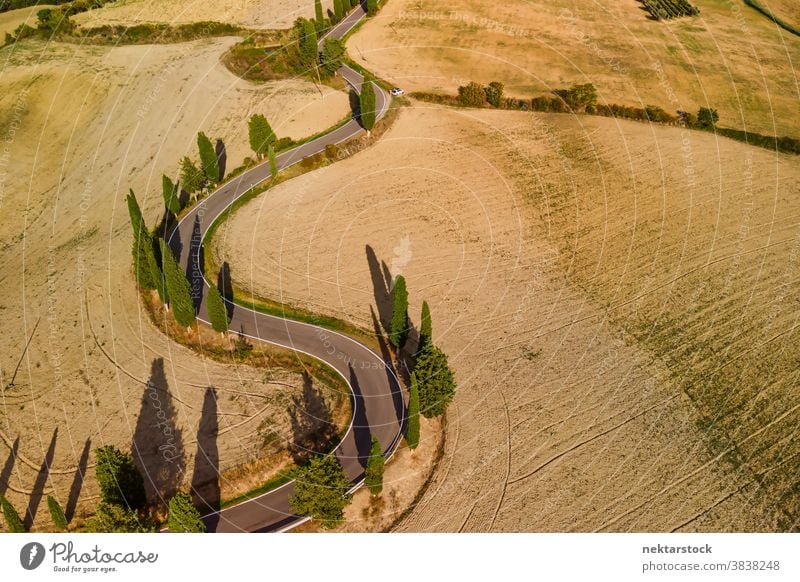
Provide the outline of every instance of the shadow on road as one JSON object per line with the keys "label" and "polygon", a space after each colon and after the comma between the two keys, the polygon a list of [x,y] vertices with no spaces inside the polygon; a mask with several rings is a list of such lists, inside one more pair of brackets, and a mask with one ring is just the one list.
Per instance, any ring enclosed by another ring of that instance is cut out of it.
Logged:
{"label": "shadow on road", "polygon": [[360,463],[364,468],[370,453],[371,443],[371,435],[370,426],[366,414],[366,407],[357,376],[354,369],[351,364],[348,364],[349,372],[349,380],[353,391],[354,397],[353,434]]}
{"label": "shadow on road", "polygon": [[157,358],[152,361],[150,376],[142,394],[140,411],[133,437],[132,455],[137,466],[144,479],[148,500],[163,505],[176,493],[180,486],[185,468],[184,450],[181,432],[176,423],[176,412],[164,369],[164,362],[162,358]]}
{"label": "shadow on road", "polygon": [[312,378],[307,372],[303,372],[303,388],[301,394],[292,398],[292,403],[289,409],[289,413],[292,433],[290,449],[294,462],[299,465],[305,463],[312,454],[326,452],[328,448],[337,438],[337,430],[333,420],[331,411],[324,398],[322,391],[314,385]]}
{"label": "shadow on road", "polygon": [[402,424],[405,408],[404,396],[400,387],[396,379],[396,375],[401,375],[403,371],[395,369],[389,346],[381,332],[380,326],[373,308],[370,306],[370,311],[376,338],[378,341],[381,356],[384,363],[388,381],[392,389],[392,397],[396,415],[398,422]]}
{"label": "shadow on road", "polygon": [[[192,491],[195,505],[200,509],[201,513],[217,512],[220,508],[219,454],[217,442],[218,428],[216,391],[212,386],[206,389],[200,422],[197,434],[197,448],[192,479]],[[219,514],[215,513],[204,518],[208,531],[215,532],[219,519]]]}
{"label": "shadow on road", "polygon": [[38,473],[30,494],[29,503],[25,512],[24,523],[26,531],[30,529],[35,519],[39,506],[44,495],[44,489],[48,480],[50,468],[53,460],[58,432],[57,427],[53,433],[50,444]]}
{"label": "shadow on road", "polygon": [[194,222],[192,236],[190,242],[187,268],[186,269],[186,275],[190,285],[195,313],[199,312],[203,297],[204,286],[204,282],[202,269],[204,264],[204,249],[202,243],[203,233],[199,215],[197,215]]}
{"label": "shadow on road", "polygon": [[83,484],[85,480],[88,463],[91,447],[91,439],[87,438],[84,445],[69,492],[68,499],[65,509],[65,515],[68,522],[74,517],[78,501]]}
{"label": "shadow on road", "polygon": [[235,306],[233,302],[234,296],[229,263],[226,260],[222,265],[218,274],[217,281],[217,286],[225,302],[228,313],[229,319],[233,317]]}

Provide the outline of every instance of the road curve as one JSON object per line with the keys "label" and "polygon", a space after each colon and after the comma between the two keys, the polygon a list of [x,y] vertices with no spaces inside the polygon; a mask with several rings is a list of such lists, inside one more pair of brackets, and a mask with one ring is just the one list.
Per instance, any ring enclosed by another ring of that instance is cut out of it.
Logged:
{"label": "road curve", "polygon": [[[355,489],[363,482],[364,467],[373,434],[379,439],[385,455],[391,454],[400,440],[405,416],[405,405],[401,389],[389,363],[389,352],[385,348],[380,355],[350,337],[316,326],[253,311],[233,304],[230,329],[245,336],[306,354],[325,362],[342,375],[352,391],[354,407],[351,425],[334,452]],[[169,234],[167,241],[189,278],[199,319],[207,323],[206,292],[208,284],[202,273],[202,244],[210,226],[244,194],[271,177],[268,161],[254,167],[219,188],[192,208]],[[242,503],[203,516],[209,532],[257,532],[284,531],[306,520],[290,511],[289,499],[294,490],[294,481]],[[344,125],[316,139],[276,156],[278,170],[284,169],[324,150],[327,145],[342,143],[364,131],[354,118]],[[365,16],[364,6],[358,6],[325,36],[341,38]],[[344,65],[337,72],[359,93],[364,77]],[[388,109],[389,97],[379,86],[374,85],[376,96],[376,117],[380,118]]]}

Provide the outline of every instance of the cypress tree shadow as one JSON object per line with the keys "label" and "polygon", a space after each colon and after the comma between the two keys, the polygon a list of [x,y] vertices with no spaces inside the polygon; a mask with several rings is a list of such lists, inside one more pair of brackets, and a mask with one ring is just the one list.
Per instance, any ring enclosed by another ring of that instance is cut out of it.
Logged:
{"label": "cypress tree shadow", "polygon": [[233,302],[234,296],[229,264],[226,260],[222,265],[218,274],[217,282],[217,286],[225,302],[226,307],[228,311],[229,318],[232,318],[235,307]]}
{"label": "cypress tree shadow", "polygon": [[185,468],[184,450],[181,432],[176,423],[176,412],[167,380],[165,375],[163,358],[157,358],[152,361],[150,376],[142,394],[140,411],[133,437],[132,452],[133,459],[144,479],[146,493],[149,501],[164,503],[174,495],[180,487]]}
{"label": "cypress tree shadow", "polygon": [[217,139],[215,146],[215,151],[217,158],[219,169],[219,180],[222,181],[224,177],[226,169],[227,159],[227,154],[225,145],[222,139]]}
{"label": "cypress tree shadow", "polygon": [[362,467],[366,467],[366,463],[371,449],[371,439],[370,426],[366,414],[366,410],[364,401],[357,376],[351,364],[348,364],[349,374],[349,379],[354,395],[354,403],[353,432],[360,463]]}
{"label": "cypress tree shadow", "polygon": [[85,479],[88,463],[91,447],[91,439],[87,438],[80,458],[78,464],[69,493],[67,504],[65,508],[65,514],[67,521],[71,521],[75,513],[80,493]]}
{"label": "cypress tree shadow", "polygon": [[209,532],[214,532],[219,521],[218,511],[220,507],[219,456],[217,442],[218,428],[216,391],[212,386],[206,389],[200,422],[197,434],[197,449],[192,479],[192,491],[195,505],[200,509],[201,513],[211,513],[203,519]]}
{"label": "cypress tree shadow", "polygon": [[50,444],[38,473],[30,494],[29,503],[25,513],[24,522],[26,530],[29,530],[33,523],[42,499],[44,495],[44,488],[47,482],[55,451],[58,429],[56,428],[53,433]]}
{"label": "cypress tree shadow", "polygon": [[204,286],[204,280],[202,271],[204,264],[204,249],[202,243],[202,239],[203,235],[199,215],[196,215],[189,250],[188,262],[186,271],[186,275],[190,285],[194,308],[196,313],[198,312],[202,303]]}
{"label": "cypress tree shadow", "polygon": [[392,386],[392,397],[396,415],[398,422],[402,423],[404,417],[405,403],[402,390],[397,381],[395,375],[397,371],[394,367],[390,349],[381,332],[380,325],[374,311],[371,306],[370,311],[376,338],[378,341],[382,359],[385,365],[385,369],[390,386]]}
{"label": "cypress tree shadow", "polygon": [[388,331],[391,318],[392,303],[390,291],[391,277],[385,264],[381,265],[373,249],[370,245],[366,245],[365,250],[371,276],[375,301],[378,311],[379,321],[381,325],[380,329]]}
{"label": "cypress tree shadow", "polygon": [[4,464],[3,468],[0,472],[0,496],[5,495],[14,467],[19,446],[19,437],[17,437],[12,445],[9,456]]}
{"label": "cypress tree shadow", "polygon": [[331,445],[337,438],[337,430],[333,420],[332,415],[321,390],[314,386],[311,376],[307,372],[303,372],[303,389],[301,395],[293,397],[289,412],[292,434],[290,449],[294,462],[299,465],[305,463],[312,454],[326,452]]}

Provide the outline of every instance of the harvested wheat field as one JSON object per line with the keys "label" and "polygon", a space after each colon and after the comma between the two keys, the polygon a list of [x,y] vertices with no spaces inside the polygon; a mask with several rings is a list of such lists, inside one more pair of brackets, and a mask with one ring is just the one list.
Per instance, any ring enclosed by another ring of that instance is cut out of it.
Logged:
{"label": "harvested wheat field", "polygon": [[737,0],[695,0],[701,16],[662,22],[651,21],[637,0],[599,0],[587,3],[576,0],[513,0],[499,4],[488,0],[392,0],[348,42],[349,53],[369,70],[409,90],[432,91],[454,94],[458,86],[473,80],[485,84],[496,80],[504,83],[510,96],[530,97],[579,83],[595,83],[599,93],[599,102],[623,104],[640,107],[651,104],[672,112],[679,109],[693,112],[706,105],[719,109],[721,125],[773,135],[800,135],[797,119],[798,88],[792,72],[800,60],[800,40]]}
{"label": "harvested wheat field", "polygon": [[412,321],[418,324],[422,299],[431,304],[435,342],[447,351],[460,387],[447,416],[446,449],[424,497],[396,529],[403,531],[769,531],[798,529],[797,466],[797,398],[795,332],[798,294],[793,284],[800,231],[796,195],[800,173],[796,160],[698,132],[593,117],[447,109],[421,105],[404,111],[383,138],[363,152],[314,173],[280,185],[247,204],[216,234],[214,254],[229,261],[238,284],[261,295],[373,327],[372,311],[385,321],[388,307],[387,281],[401,273],[408,281]]}
{"label": "harvested wheat field", "polygon": [[[235,24],[252,28],[288,28],[297,17],[312,17],[314,13],[314,3],[306,0],[218,0],[211,2],[200,0],[128,0],[75,16],[75,21],[83,26],[122,25],[131,25],[139,23],[160,23],[179,24],[203,21],[215,21]],[[323,7],[332,8],[332,0],[323,1]]]}
{"label": "harvested wheat field", "polygon": [[6,33],[11,34],[18,27],[24,23],[30,26],[35,26],[37,21],[36,14],[39,10],[53,6],[42,4],[36,6],[18,9],[0,13],[0,38],[4,38]]}
{"label": "harvested wheat field", "polygon": [[[297,137],[323,129],[347,114],[347,96],[334,93],[322,100],[313,85],[297,81],[251,86],[235,78],[219,62],[219,56],[235,39],[170,46],[109,48],[54,44],[26,43],[1,51],[5,66],[0,75],[0,216],[0,285],[4,290],[0,305],[4,333],[0,345],[0,494],[6,494],[35,529],[52,529],[47,509],[40,507],[41,496],[51,492],[72,515],[93,508],[96,494],[90,449],[106,444],[139,449],[151,496],[158,487],[165,495],[179,486],[215,478],[222,471],[221,496],[237,495],[253,475],[226,478],[234,468],[248,462],[259,485],[287,460],[285,443],[304,438],[317,427],[305,415],[330,411],[334,425],[348,424],[349,395],[336,380],[327,384],[301,376],[303,362],[271,355],[263,369],[237,364],[215,333],[192,338],[219,352],[221,363],[171,341],[152,322],[136,292],[131,271],[131,232],[125,199],[129,186],[134,189],[152,227],[162,214],[161,173],[174,173],[183,154],[197,158],[195,140],[198,129],[225,140],[229,170],[248,155],[246,122],[249,112],[261,111],[275,119],[279,134]],[[198,446],[207,453],[195,462]],[[79,476],[88,469],[85,485]]]}
{"label": "harvested wheat field", "polygon": [[759,3],[770,11],[774,16],[795,27],[800,27],[800,4],[792,0],[759,0]]}

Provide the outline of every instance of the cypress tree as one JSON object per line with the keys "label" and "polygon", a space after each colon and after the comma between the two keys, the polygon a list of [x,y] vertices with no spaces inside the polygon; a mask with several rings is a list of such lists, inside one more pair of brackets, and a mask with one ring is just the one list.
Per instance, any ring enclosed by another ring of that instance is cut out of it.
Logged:
{"label": "cypress tree", "polygon": [[411,377],[411,382],[409,392],[409,398],[407,424],[405,437],[409,448],[413,450],[416,449],[419,443],[420,435],[419,398],[418,384],[416,374],[412,372]]}
{"label": "cypress tree", "polygon": [[5,522],[6,528],[9,533],[24,533],[26,530],[23,523],[14,507],[10,503],[4,496],[0,496],[0,506],[2,506],[2,510]]}
{"label": "cypress tree", "polygon": [[315,0],[315,22],[317,31],[320,32],[322,29],[324,22],[324,18],[323,9],[321,4],[321,0]]}
{"label": "cypress tree", "polygon": [[262,159],[276,139],[276,135],[264,115],[258,114],[253,114],[249,121],[249,140],[251,148],[257,155],[258,159]]}
{"label": "cypress tree", "polygon": [[177,215],[180,211],[180,201],[177,192],[177,188],[168,176],[164,175],[162,177],[162,195],[164,199],[165,208],[173,214]]}
{"label": "cypress tree", "polygon": [[321,526],[327,529],[335,527],[343,518],[343,509],[351,502],[351,496],[347,495],[350,484],[338,459],[333,454],[322,456],[315,456],[305,468],[298,473],[295,483],[295,493],[290,499],[290,505],[293,511],[300,515],[306,515],[322,521]]}
{"label": "cypress tree", "polygon": [[271,175],[274,180],[277,177],[278,171],[276,159],[273,146],[269,146],[268,153]]}
{"label": "cypress tree", "polygon": [[373,16],[377,13],[378,9],[378,0],[367,0],[367,14],[371,16]]}
{"label": "cypress tree", "polygon": [[52,521],[57,530],[62,531],[66,531],[68,527],[68,523],[64,512],[60,505],[54,497],[48,495],[47,500],[48,507]]}
{"label": "cypress tree", "polygon": [[188,194],[194,194],[203,187],[205,179],[202,172],[189,157],[184,157],[181,162],[181,176],[180,180],[183,188]]}
{"label": "cypress tree", "polygon": [[168,525],[170,532],[206,533],[207,529],[197,508],[193,505],[191,495],[183,492],[178,492],[169,502],[169,508]]}
{"label": "cypress tree", "polygon": [[341,21],[343,16],[343,11],[342,0],[333,0],[334,23],[337,23]]}
{"label": "cypress tree", "polygon": [[383,477],[385,460],[382,453],[380,444],[377,438],[373,436],[371,442],[371,447],[365,470],[365,484],[373,495],[377,495],[382,491],[383,481]]}
{"label": "cypress tree", "polygon": [[376,110],[375,112],[376,102],[374,88],[371,81],[365,77],[363,81],[359,98],[360,114],[361,125],[368,131],[371,131],[375,124],[376,116]]}
{"label": "cypress tree", "polygon": [[405,279],[402,275],[398,275],[395,281],[392,294],[393,298],[391,322],[390,323],[389,338],[391,343],[399,350],[404,346],[408,333],[408,296]]}
{"label": "cypress tree", "polygon": [[100,488],[100,494],[103,502],[109,504],[133,510],[144,508],[146,501],[146,496],[142,477],[135,465],[130,454],[121,451],[115,447],[110,445],[95,449],[95,456],[96,463],[95,470],[96,478]]}
{"label": "cypress tree", "polygon": [[[132,250],[135,279],[140,288],[149,290],[157,288],[157,281],[152,269],[150,258],[153,254],[152,239],[148,231],[138,203],[132,189],[126,197],[133,234],[133,241]],[[154,257],[152,257],[152,263],[156,263]]]}
{"label": "cypress tree", "polygon": [[189,282],[177,263],[171,250],[162,239],[159,239],[166,289],[175,319],[180,326],[189,327],[195,323],[195,313],[191,290]]}
{"label": "cypress tree", "polygon": [[220,178],[220,173],[219,162],[213,145],[211,141],[203,132],[199,132],[197,136],[197,142],[201,163],[201,167],[204,174],[209,181],[216,184]]}
{"label": "cypress tree", "polygon": [[344,46],[341,40],[327,37],[324,42],[322,52],[322,67],[327,74],[330,75],[334,74],[342,65],[342,59],[345,53]]}
{"label": "cypress tree", "polygon": [[299,40],[299,51],[302,62],[307,65],[315,63],[318,57],[317,40],[317,33],[315,25],[312,21],[303,19],[301,22],[301,32]]}
{"label": "cypress tree", "polygon": [[429,344],[417,359],[414,370],[418,383],[421,414],[427,418],[431,418],[443,415],[454,396],[456,386],[453,372],[449,368],[446,354],[433,344]]}
{"label": "cypress tree", "polygon": [[418,351],[422,351],[432,341],[432,323],[430,311],[427,301],[423,301],[421,312],[421,325],[419,342]]}
{"label": "cypress tree", "polygon": [[207,298],[207,306],[209,319],[213,329],[218,332],[223,333],[228,331],[229,321],[227,309],[224,303],[221,295],[217,287],[212,284],[209,288]]}
{"label": "cypress tree", "polygon": [[137,512],[126,507],[105,502],[101,502],[94,516],[87,520],[84,530],[91,533],[151,533],[156,531],[156,525],[148,515],[140,516]]}

